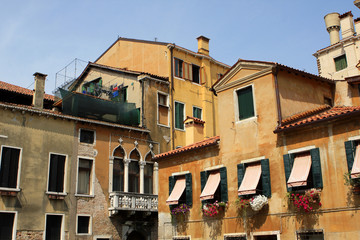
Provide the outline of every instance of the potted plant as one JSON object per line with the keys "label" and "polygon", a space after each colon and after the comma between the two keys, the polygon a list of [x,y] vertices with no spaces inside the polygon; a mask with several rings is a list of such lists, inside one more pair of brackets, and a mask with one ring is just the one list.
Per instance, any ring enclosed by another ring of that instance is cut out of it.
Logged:
{"label": "potted plant", "polygon": [[356,194],[360,194],[360,178],[351,178],[351,172],[346,172],[348,173],[344,173],[344,181],[345,179],[344,185],[351,187],[353,192],[358,193]]}
{"label": "potted plant", "polygon": [[228,205],[228,203],[226,202],[220,202],[216,201],[213,203],[208,203],[202,204],[202,211],[204,216],[209,217],[214,217],[216,216],[225,209]]}
{"label": "potted plant", "polygon": [[288,198],[291,203],[300,211],[310,212],[311,211],[315,209],[313,208],[319,207],[322,205],[320,201],[320,196],[321,190],[320,190],[313,188],[314,189],[307,190],[303,193],[294,193],[292,192],[288,193]]}
{"label": "potted plant", "polygon": [[190,211],[190,206],[184,203],[178,205],[177,206],[172,208],[170,214],[171,212],[172,217],[177,219],[177,221],[182,222],[186,219],[185,218],[186,214]]}

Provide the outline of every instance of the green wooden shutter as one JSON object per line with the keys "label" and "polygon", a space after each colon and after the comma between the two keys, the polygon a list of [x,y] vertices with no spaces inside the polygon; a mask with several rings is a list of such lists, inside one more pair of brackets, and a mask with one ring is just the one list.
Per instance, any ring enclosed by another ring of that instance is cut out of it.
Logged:
{"label": "green wooden shutter", "polygon": [[292,191],[292,188],[290,187],[288,187],[287,182],[290,176],[293,165],[294,159],[294,155],[292,154],[285,154],[284,156],[283,154],[284,166],[285,174],[286,184],[285,182],[286,186],[288,192]]}
{"label": "green wooden shutter", "polygon": [[321,188],[323,187],[322,176],[321,168],[320,155],[319,148],[314,148],[316,149],[311,149],[310,152],[312,164],[311,166],[313,179],[313,184],[315,188]]}
{"label": "green wooden shutter", "polygon": [[179,129],[184,129],[184,122],[183,124],[184,118],[184,104],[176,102],[175,103],[175,127]]}
{"label": "green wooden shutter", "polygon": [[220,200],[223,202],[227,202],[228,201],[228,197],[227,182],[227,176],[226,167],[223,167],[219,169],[220,171],[220,176],[221,198]]}
{"label": "green wooden shutter", "polygon": [[265,160],[261,160],[261,167],[262,171],[261,175],[262,181],[263,195],[264,195],[269,198],[270,196],[271,198],[271,187],[270,174],[269,163],[269,159],[263,159]]}
{"label": "green wooden shutter", "polygon": [[201,192],[202,192],[206,184],[208,175],[206,171],[202,171],[201,173],[200,171],[201,183]]}
{"label": "green wooden shutter", "polygon": [[169,196],[170,196],[173,189],[176,181],[174,176],[169,176]]}
{"label": "green wooden shutter", "polygon": [[179,103],[175,102],[175,128],[180,128],[179,121]]}
{"label": "green wooden shutter", "polygon": [[356,147],[354,143],[354,141],[346,141],[345,143],[345,147],[346,157],[347,161],[348,171],[351,172],[354,161],[354,157],[356,149]]}
{"label": "green wooden shutter", "polygon": [[254,112],[253,95],[251,86],[238,90],[237,92],[238,98],[239,116],[239,120],[240,120],[252,117],[255,115]]}
{"label": "green wooden shutter", "polygon": [[187,173],[189,174],[185,174],[186,183],[186,187],[185,191],[186,195],[186,204],[189,206],[193,205],[192,204],[192,178],[191,173]]}
{"label": "green wooden shutter", "polygon": [[240,186],[244,177],[245,171],[245,165],[243,164],[238,164],[237,166],[238,186],[238,190]]}
{"label": "green wooden shutter", "polygon": [[336,71],[339,71],[343,69],[347,68],[347,64],[346,55],[341,55],[343,56],[340,56],[334,59],[335,63]]}

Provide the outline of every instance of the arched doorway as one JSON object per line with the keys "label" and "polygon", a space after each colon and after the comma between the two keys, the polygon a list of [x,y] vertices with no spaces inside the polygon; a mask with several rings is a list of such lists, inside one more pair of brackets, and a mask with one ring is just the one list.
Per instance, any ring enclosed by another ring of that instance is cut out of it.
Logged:
{"label": "arched doorway", "polygon": [[130,235],[128,236],[127,240],[146,240],[146,236],[145,238],[140,232],[136,231],[132,231]]}

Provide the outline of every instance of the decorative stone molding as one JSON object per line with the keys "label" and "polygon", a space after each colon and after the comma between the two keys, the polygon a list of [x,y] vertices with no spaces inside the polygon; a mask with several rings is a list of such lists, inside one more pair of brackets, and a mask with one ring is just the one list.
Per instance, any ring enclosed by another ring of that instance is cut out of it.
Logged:
{"label": "decorative stone molding", "polygon": [[112,216],[116,214],[120,211],[122,210],[133,211],[140,211],[157,212],[158,210],[158,196],[154,195],[134,193],[117,192],[114,192],[110,193],[110,200],[109,215]]}

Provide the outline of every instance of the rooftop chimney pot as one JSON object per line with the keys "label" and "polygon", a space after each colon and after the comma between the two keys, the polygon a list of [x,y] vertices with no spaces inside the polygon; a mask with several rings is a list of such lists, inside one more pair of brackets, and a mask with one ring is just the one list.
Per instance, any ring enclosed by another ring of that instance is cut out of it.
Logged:
{"label": "rooftop chimney pot", "polygon": [[340,29],[340,22],[339,13],[328,13],[324,18],[326,26],[327,31],[329,32],[330,38],[330,44],[332,45],[339,42],[340,41],[340,37],[339,33]]}
{"label": "rooftop chimney pot", "polygon": [[198,42],[198,53],[205,54],[205,55],[209,55],[209,43],[210,39],[204,36],[200,36],[197,38]]}
{"label": "rooftop chimney pot", "polygon": [[32,104],[33,106],[33,107],[41,109],[43,108],[43,104],[45,92],[45,80],[47,76],[46,74],[42,74],[42,73],[37,72],[32,75],[35,77],[35,84]]}

